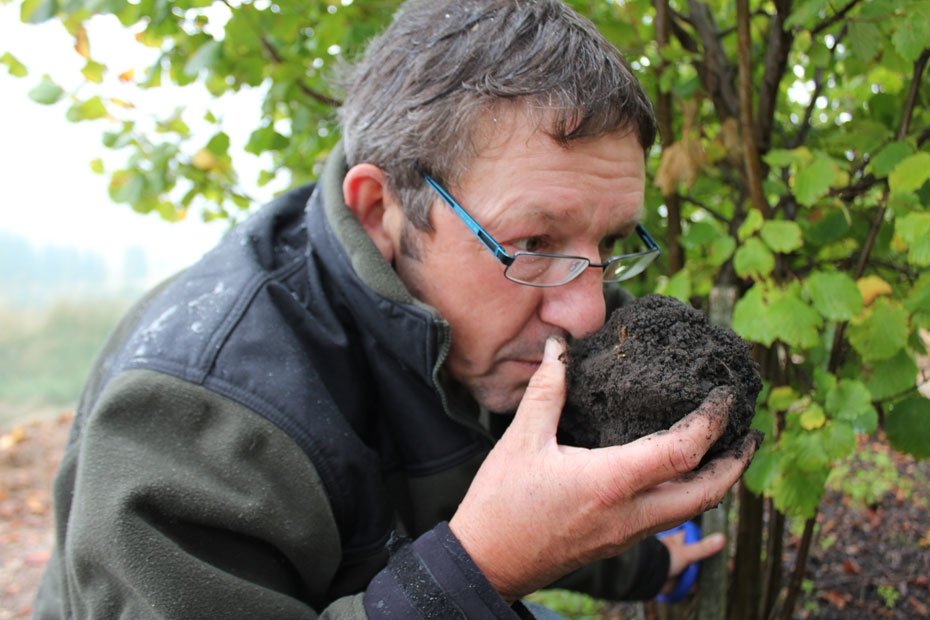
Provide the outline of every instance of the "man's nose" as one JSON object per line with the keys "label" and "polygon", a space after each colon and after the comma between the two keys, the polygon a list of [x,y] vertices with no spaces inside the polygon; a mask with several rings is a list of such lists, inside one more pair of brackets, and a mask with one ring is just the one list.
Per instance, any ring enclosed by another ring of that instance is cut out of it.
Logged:
{"label": "man's nose", "polygon": [[598,330],[606,319],[606,306],[604,297],[602,269],[589,268],[574,280],[564,285],[544,289],[543,300],[540,309],[540,319],[544,322],[558,327],[566,331],[574,338],[582,338]]}

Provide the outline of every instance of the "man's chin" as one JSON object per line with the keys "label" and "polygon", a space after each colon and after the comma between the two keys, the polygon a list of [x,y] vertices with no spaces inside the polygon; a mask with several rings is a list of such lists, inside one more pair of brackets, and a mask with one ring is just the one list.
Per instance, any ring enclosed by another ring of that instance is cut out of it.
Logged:
{"label": "man's chin", "polygon": [[513,414],[517,409],[526,390],[527,384],[525,383],[521,385],[505,387],[501,386],[496,387],[488,386],[483,386],[476,389],[472,390],[473,397],[486,409],[491,413],[500,414]]}

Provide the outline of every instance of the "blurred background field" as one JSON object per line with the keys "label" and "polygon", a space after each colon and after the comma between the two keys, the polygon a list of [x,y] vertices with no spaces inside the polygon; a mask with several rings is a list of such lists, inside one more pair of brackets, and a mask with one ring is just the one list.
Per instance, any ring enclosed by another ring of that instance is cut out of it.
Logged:
{"label": "blurred background field", "polygon": [[48,413],[54,414],[74,406],[90,364],[105,338],[129,303],[127,298],[110,297],[61,300],[39,308],[0,307],[0,415],[0,429]]}

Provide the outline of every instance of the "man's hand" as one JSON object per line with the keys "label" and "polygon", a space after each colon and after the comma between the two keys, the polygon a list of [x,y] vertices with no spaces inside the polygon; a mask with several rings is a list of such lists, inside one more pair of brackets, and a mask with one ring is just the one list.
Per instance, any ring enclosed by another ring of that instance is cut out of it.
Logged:
{"label": "man's hand", "polygon": [[722,533],[712,534],[690,544],[685,542],[685,531],[681,530],[660,538],[660,542],[667,548],[670,557],[668,579],[662,591],[665,596],[675,590],[678,580],[682,573],[689,565],[701,561],[718,553],[725,547],[726,539]]}
{"label": "man's hand", "polygon": [[565,397],[564,343],[551,338],[546,345],[544,360],[530,382],[512,424],[485,460],[449,526],[497,591],[507,600],[514,600],[548,584],[582,565],[618,554],[647,535],[672,527],[718,504],[747,467],[756,447],[755,439],[748,439],[741,456],[719,456],[694,472],[705,453],[725,429],[730,398],[722,390],[715,390],[700,408],[667,430],[624,445],[591,450],[558,445],[555,436]]}

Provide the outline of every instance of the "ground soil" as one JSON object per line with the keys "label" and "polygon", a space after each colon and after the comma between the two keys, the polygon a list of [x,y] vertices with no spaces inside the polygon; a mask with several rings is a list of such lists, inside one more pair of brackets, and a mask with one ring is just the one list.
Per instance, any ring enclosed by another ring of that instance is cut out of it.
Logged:
{"label": "ground soil", "polygon": [[[53,539],[52,524],[51,484],[69,432],[72,415],[70,411],[44,408],[40,411],[30,410],[28,421],[0,427],[0,620],[29,618],[35,592],[51,551]],[[17,420],[27,420],[24,415]]]}
{"label": "ground soil", "polygon": [[[674,298],[650,295],[638,299],[614,312],[601,330],[590,337],[576,342],[569,351],[568,373],[569,389],[567,404],[560,423],[560,441],[585,448],[621,444],[669,427],[687,414],[697,409],[713,390],[715,400],[732,399],[726,431],[710,451],[709,456],[742,443],[742,438],[748,433],[757,395],[762,385],[757,366],[752,359],[749,346],[731,330],[711,325],[702,313]],[[714,389],[721,386],[732,388],[727,393]]]}
{"label": "ground soil", "polygon": [[[857,451],[859,455],[887,454],[897,476],[888,490],[868,503],[853,500],[836,490],[828,491],[817,517],[818,528],[807,571],[808,587],[797,607],[795,618],[838,620],[876,618],[899,620],[914,618],[930,618],[930,459],[920,461],[895,452],[883,440],[861,440]],[[848,477],[863,474],[865,480],[888,477],[888,471],[877,472],[874,464],[860,461],[849,472]],[[798,536],[791,536],[786,562],[791,563]]]}

